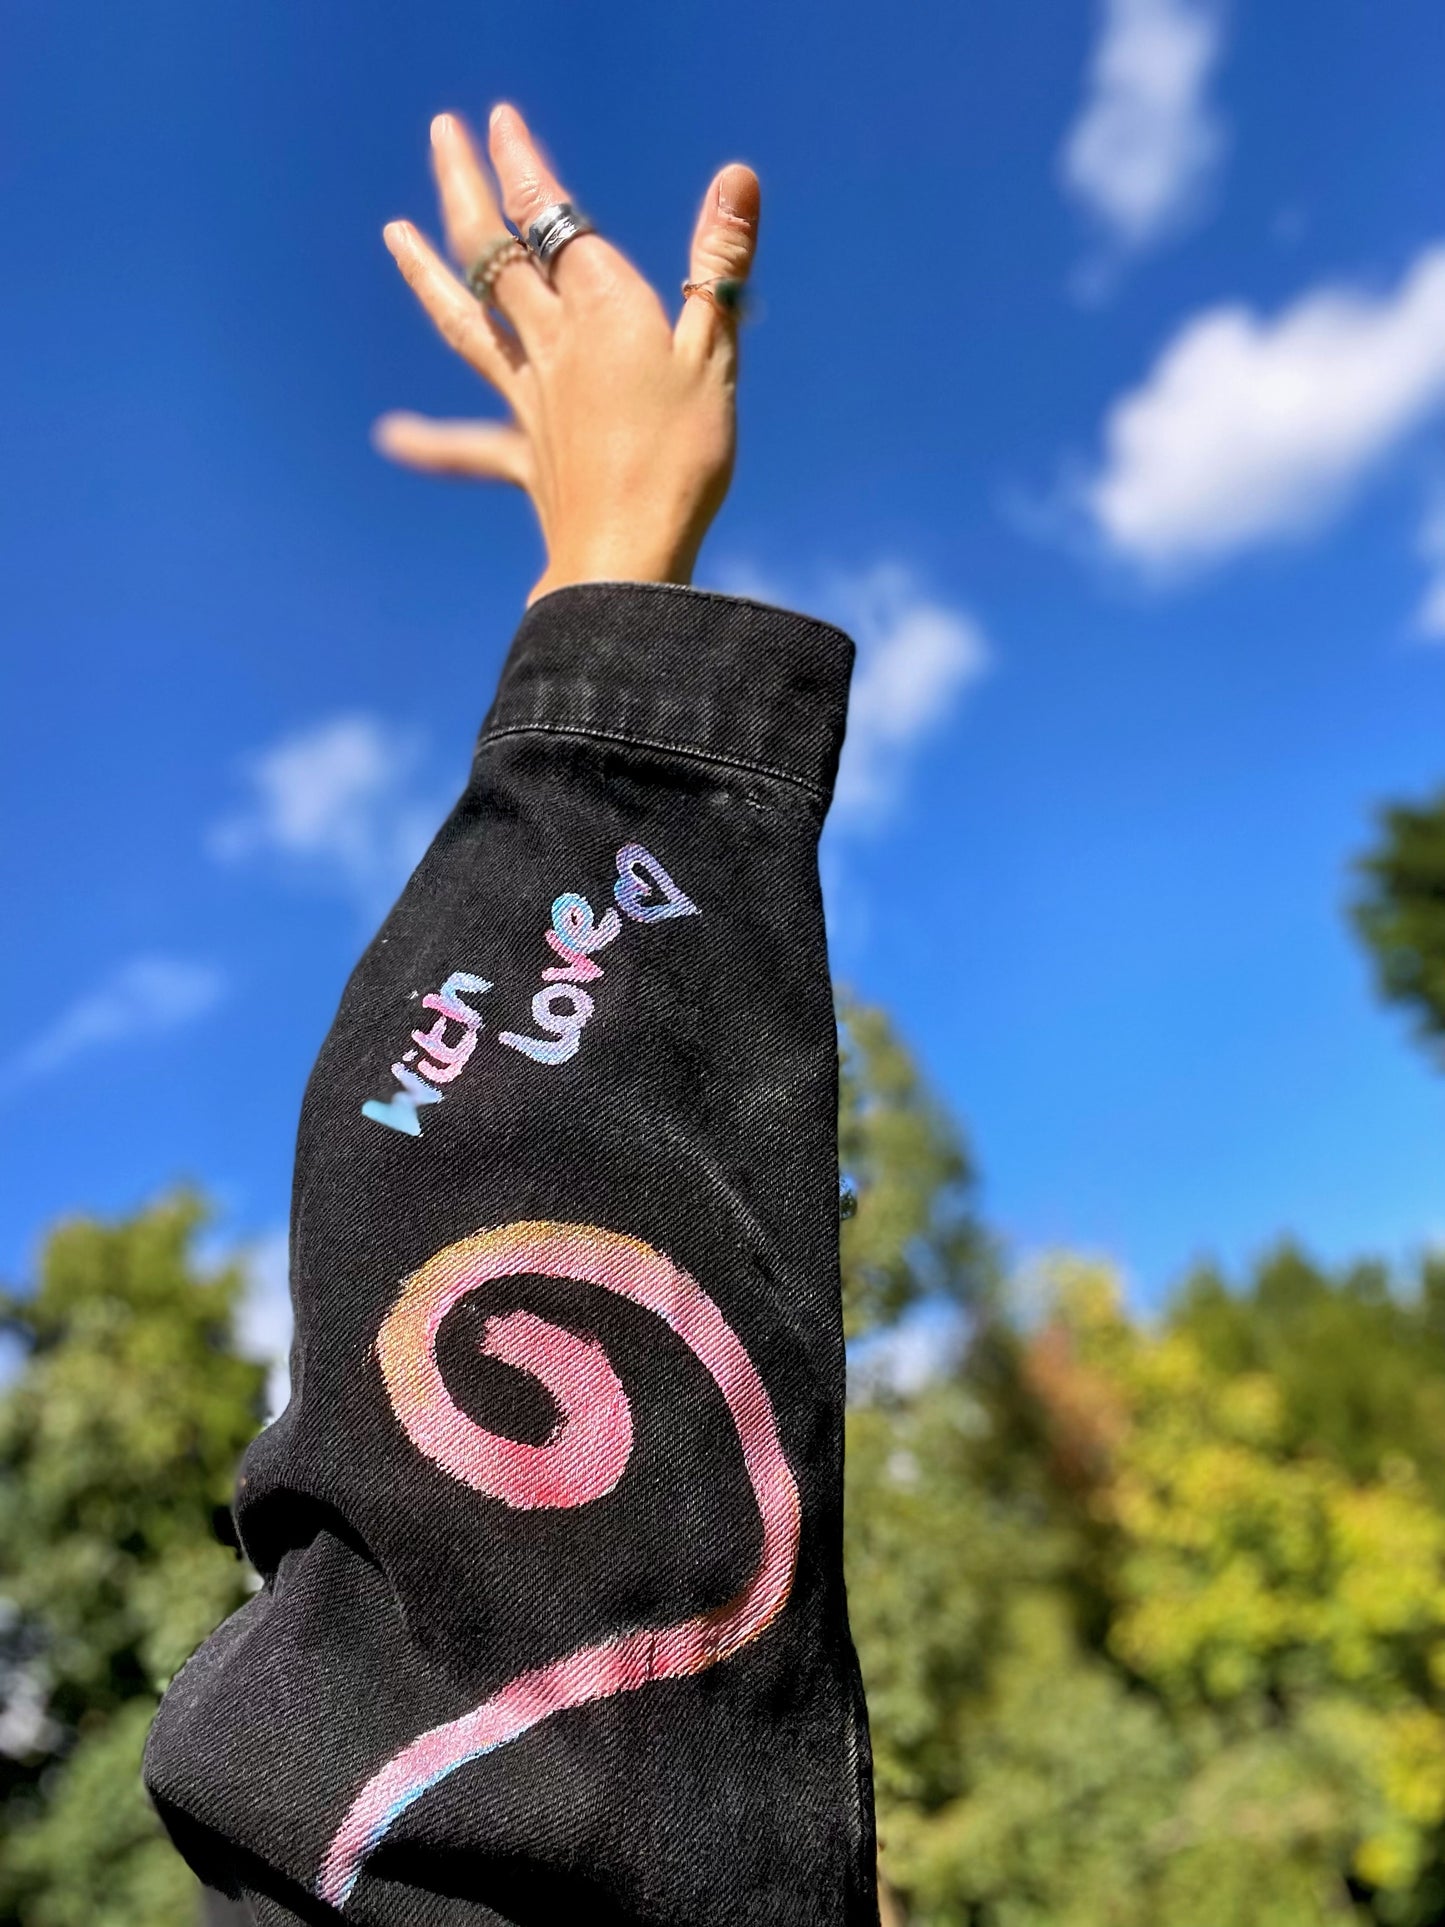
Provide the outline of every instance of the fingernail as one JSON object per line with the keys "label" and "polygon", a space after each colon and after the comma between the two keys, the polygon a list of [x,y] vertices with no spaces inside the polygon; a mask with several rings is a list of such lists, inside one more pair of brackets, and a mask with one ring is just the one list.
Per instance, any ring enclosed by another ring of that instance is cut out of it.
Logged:
{"label": "fingernail", "polygon": [[717,199],[719,209],[728,216],[753,218],[756,191],[751,171],[741,164],[732,164],[724,169],[718,178]]}
{"label": "fingernail", "polygon": [[383,227],[383,238],[386,244],[393,252],[406,244],[409,238],[409,224],[403,220],[393,220]]}
{"label": "fingernail", "polygon": [[453,117],[448,113],[439,113],[433,118],[430,128],[430,136],[434,145],[451,138],[454,131]]}
{"label": "fingernail", "polygon": [[492,108],[489,118],[489,126],[494,128],[502,117],[507,111],[507,103],[499,102]]}

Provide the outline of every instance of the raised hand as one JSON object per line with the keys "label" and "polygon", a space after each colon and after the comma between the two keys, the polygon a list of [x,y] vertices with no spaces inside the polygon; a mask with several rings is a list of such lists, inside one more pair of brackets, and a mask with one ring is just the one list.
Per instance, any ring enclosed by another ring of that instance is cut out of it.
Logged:
{"label": "raised hand", "polygon": [[[686,300],[674,326],[655,291],[608,240],[592,232],[568,241],[546,275],[530,257],[508,261],[495,276],[490,305],[484,305],[407,220],[391,221],[383,235],[405,278],[447,342],[496,389],[511,413],[506,421],[439,421],[407,413],[388,414],[376,424],[375,443],[388,457],[431,473],[508,481],[527,491],[539,519],[548,560],[529,600],[569,583],[600,580],[688,582],[704,535],[726,494],[735,455],[736,320],[726,284],[746,279],[759,230],[760,189],[752,169],[733,163],[720,171],[707,190],[693,235],[689,279],[705,290]],[[448,251],[464,275],[505,230],[503,210],[523,235],[545,208],[567,200],[516,109],[502,104],[490,116],[489,149],[501,201],[461,119],[442,113],[431,124],[432,157]]]}

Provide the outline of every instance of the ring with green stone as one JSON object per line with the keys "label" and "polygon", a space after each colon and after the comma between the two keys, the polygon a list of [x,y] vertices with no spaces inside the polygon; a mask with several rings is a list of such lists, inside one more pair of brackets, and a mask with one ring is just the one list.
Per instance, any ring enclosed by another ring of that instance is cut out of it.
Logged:
{"label": "ring with green stone", "polygon": [[684,299],[697,295],[706,299],[722,313],[736,319],[743,316],[746,286],[742,279],[727,277],[720,277],[711,280],[697,281],[686,281],[681,285]]}

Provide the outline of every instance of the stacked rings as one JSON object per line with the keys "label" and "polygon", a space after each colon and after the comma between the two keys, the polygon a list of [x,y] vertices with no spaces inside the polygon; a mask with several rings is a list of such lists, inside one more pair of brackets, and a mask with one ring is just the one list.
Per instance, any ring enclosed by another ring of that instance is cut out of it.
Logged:
{"label": "stacked rings", "polygon": [[466,281],[477,299],[485,304],[492,303],[495,283],[502,270],[514,261],[529,259],[528,250],[521,241],[509,233],[502,233],[488,242],[468,272]]}
{"label": "stacked rings", "polygon": [[595,231],[591,220],[571,202],[559,202],[544,209],[531,224],[527,232],[527,245],[538,264],[550,276],[553,261],[565,246],[575,238]]}

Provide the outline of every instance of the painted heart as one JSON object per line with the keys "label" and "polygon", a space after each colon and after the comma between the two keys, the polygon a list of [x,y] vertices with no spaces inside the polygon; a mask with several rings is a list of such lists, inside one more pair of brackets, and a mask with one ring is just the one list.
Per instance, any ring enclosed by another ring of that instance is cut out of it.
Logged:
{"label": "painted heart", "polygon": [[616,860],[618,879],[613,890],[619,907],[629,918],[645,923],[681,916],[700,914],[695,904],[675,883],[661,863],[642,846],[634,843],[618,849]]}

